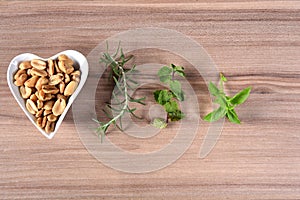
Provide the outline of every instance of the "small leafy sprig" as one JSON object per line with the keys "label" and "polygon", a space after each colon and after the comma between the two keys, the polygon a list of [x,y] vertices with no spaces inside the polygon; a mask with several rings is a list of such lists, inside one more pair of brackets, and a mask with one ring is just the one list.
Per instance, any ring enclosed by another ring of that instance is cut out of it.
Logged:
{"label": "small leafy sprig", "polygon": [[171,66],[164,66],[158,71],[158,75],[161,82],[169,84],[170,90],[165,89],[163,90],[158,90],[154,91],[154,98],[157,103],[163,106],[166,112],[167,112],[167,116],[166,120],[159,118],[155,118],[152,123],[155,127],[160,128],[164,128],[166,127],[169,120],[173,121],[177,121],[182,119],[184,117],[184,113],[180,110],[177,102],[176,99],[179,101],[184,101],[184,93],[182,90],[181,83],[177,80],[175,80],[175,74],[179,75],[180,76],[185,77],[184,68],[181,66],[176,66],[173,64],[169,65]]}
{"label": "small leafy sprig", "polygon": [[211,95],[215,96],[214,104],[215,103],[220,104],[219,108],[216,109],[210,113],[205,116],[204,119],[205,121],[212,122],[216,121],[226,116],[229,120],[229,121],[237,124],[241,124],[237,114],[234,109],[237,105],[244,103],[247,99],[251,91],[251,87],[248,87],[244,89],[232,97],[227,96],[224,92],[224,87],[223,85],[227,80],[224,75],[220,72],[220,88],[219,88],[214,84],[210,81],[208,88],[210,92]]}
{"label": "small leafy sprig", "polygon": [[[97,136],[101,138],[102,143],[106,133],[109,126],[113,124],[116,127],[122,131],[122,118],[126,112],[137,118],[141,118],[134,114],[135,108],[130,108],[129,105],[130,102],[133,102],[145,105],[144,101],[145,97],[140,98],[136,99],[129,95],[129,91],[134,89],[137,84],[138,83],[130,78],[130,74],[135,71],[135,64],[129,69],[124,68],[126,63],[133,58],[133,54],[127,57],[126,58],[123,52],[122,48],[120,48],[120,43],[115,53],[111,56],[108,52],[108,43],[107,46],[107,52],[103,53],[102,57],[100,59],[100,63],[104,63],[106,67],[111,67],[111,76],[116,86],[116,91],[115,89],[112,93],[113,100],[117,103],[111,104],[113,103],[106,103],[106,111],[104,108],[103,110],[106,115],[110,120],[107,122],[101,122],[96,119],[92,119],[100,125],[96,129]],[[114,113],[114,115],[111,114]]]}

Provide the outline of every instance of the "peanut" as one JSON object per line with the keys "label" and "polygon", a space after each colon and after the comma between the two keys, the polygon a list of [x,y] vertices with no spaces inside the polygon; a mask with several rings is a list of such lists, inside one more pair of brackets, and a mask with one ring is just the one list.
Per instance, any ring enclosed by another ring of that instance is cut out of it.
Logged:
{"label": "peanut", "polygon": [[51,114],[47,116],[47,120],[51,122],[55,122],[57,120],[57,116],[53,115],[55,114]]}
{"label": "peanut", "polygon": [[70,82],[70,80],[71,80],[69,75],[67,74],[65,74],[65,82],[66,84]]}
{"label": "peanut", "polygon": [[48,134],[49,133],[54,131],[55,123],[56,122],[53,122],[47,121],[45,128],[45,130]]}
{"label": "peanut", "polygon": [[52,110],[44,110],[43,115],[46,116],[52,113]]}
{"label": "peanut", "polygon": [[21,74],[16,80],[14,83],[16,86],[20,86],[24,85],[25,81],[26,81],[28,76],[26,75],[28,74]]}
{"label": "peanut", "polygon": [[48,62],[48,68],[49,66],[48,71],[49,75],[54,75],[54,67],[55,69],[53,60],[49,59]]}
{"label": "peanut", "polygon": [[64,76],[62,73],[58,73],[58,74],[50,76],[49,81],[49,85],[56,85],[60,83],[62,80],[63,82]]}
{"label": "peanut", "polygon": [[36,114],[35,117],[41,117],[43,113],[44,110],[43,109],[39,110]]}
{"label": "peanut", "polygon": [[24,69],[20,70],[19,70],[15,73],[14,78],[16,81],[22,74],[26,74],[26,70]]}
{"label": "peanut", "polygon": [[60,90],[53,85],[43,85],[42,87],[42,91],[47,94],[57,94],[59,91]]}
{"label": "peanut", "polygon": [[57,99],[57,100],[54,104],[52,108],[52,113],[56,116],[58,116],[62,114],[66,106],[66,101],[63,99]]}
{"label": "peanut", "polygon": [[33,67],[39,70],[42,70],[46,68],[46,62],[42,61],[43,60],[34,59],[30,61],[32,62],[31,63],[32,67]]}
{"label": "peanut", "polygon": [[39,78],[38,76],[34,76],[30,78],[24,83],[25,86],[30,87],[35,87],[35,85],[37,81]]}
{"label": "peanut", "polygon": [[23,61],[25,62],[21,62],[19,66],[20,69],[23,70],[29,69],[32,68],[32,67],[29,61]]}
{"label": "peanut", "polygon": [[46,71],[45,70],[41,70],[34,68],[30,70],[30,74],[33,76],[47,76],[48,75]]}
{"label": "peanut", "polygon": [[54,106],[54,101],[52,100],[48,101],[47,100],[44,104],[44,109],[47,110],[52,110],[53,104]]}
{"label": "peanut", "polygon": [[74,81],[71,81],[66,87],[64,93],[65,96],[69,96],[73,94],[76,89],[78,85],[78,82]]}
{"label": "peanut", "polygon": [[25,99],[29,98],[30,97],[32,93],[32,89],[28,87],[24,86],[21,86],[20,89],[21,96]]}
{"label": "peanut", "polygon": [[64,93],[65,87],[65,83],[64,82],[60,82],[59,85],[59,91],[62,95]]}
{"label": "peanut", "polygon": [[26,103],[26,107],[28,111],[32,114],[36,114],[37,111],[38,113],[38,109],[35,104],[31,99],[27,99]]}
{"label": "peanut", "polygon": [[41,90],[42,89],[42,85],[44,85],[48,84],[49,80],[45,77],[40,77],[36,83],[35,87],[37,90]]}

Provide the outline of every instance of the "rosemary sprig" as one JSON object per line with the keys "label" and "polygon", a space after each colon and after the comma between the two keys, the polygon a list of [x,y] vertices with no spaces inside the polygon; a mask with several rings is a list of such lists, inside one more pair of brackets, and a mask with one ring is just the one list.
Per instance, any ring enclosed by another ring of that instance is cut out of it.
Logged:
{"label": "rosemary sprig", "polygon": [[[136,82],[130,78],[130,74],[134,72],[136,66],[134,65],[129,69],[124,68],[126,63],[134,57],[131,55],[127,57],[124,54],[122,48],[120,48],[120,42],[115,53],[111,56],[108,52],[108,43],[107,46],[107,50],[100,59],[100,63],[104,63],[106,67],[111,67],[111,75],[114,82],[117,90],[112,92],[112,98],[117,102],[111,103],[106,103],[107,112],[104,108],[104,112],[110,120],[107,122],[102,122],[96,119],[92,119],[100,125],[96,128],[96,132],[99,138],[100,136],[102,143],[108,129],[112,124],[116,127],[122,131],[122,118],[126,112],[137,118],[140,118],[134,112],[137,108],[130,108],[129,105],[130,102],[133,102],[145,105],[144,101],[146,97],[136,99],[129,95],[129,91],[134,89],[137,85],[137,82]],[[114,113],[114,115],[109,113]]]}

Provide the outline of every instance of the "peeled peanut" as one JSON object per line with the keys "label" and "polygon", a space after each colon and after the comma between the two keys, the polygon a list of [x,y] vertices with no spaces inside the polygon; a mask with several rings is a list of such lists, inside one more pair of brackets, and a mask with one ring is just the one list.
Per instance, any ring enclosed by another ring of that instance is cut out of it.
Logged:
{"label": "peeled peanut", "polygon": [[69,60],[69,57],[64,54],[60,54],[58,57],[58,58],[59,61],[64,60],[62,61],[66,60]]}
{"label": "peeled peanut", "polygon": [[52,110],[44,110],[43,115],[46,116],[52,113]]}
{"label": "peeled peanut", "polygon": [[48,121],[53,122],[55,122],[57,120],[57,116],[53,115],[55,114],[51,114],[47,116]]}
{"label": "peeled peanut", "polygon": [[25,99],[29,98],[30,97],[32,93],[32,89],[28,87],[24,86],[21,86],[20,89],[21,96]]}
{"label": "peeled peanut", "polygon": [[80,78],[80,74],[81,74],[79,70],[77,70],[71,74],[72,78],[72,80],[78,82],[79,84]]}
{"label": "peeled peanut", "polygon": [[33,67],[39,70],[44,70],[46,67],[46,62],[42,61],[43,60],[34,59],[30,61],[32,62],[31,63],[32,67]]}
{"label": "peeled peanut", "polygon": [[54,67],[57,73],[60,73],[61,71],[58,66],[57,61],[53,61],[54,63]]}
{"label": "peeled peanut", "polygon": [[48,71],[49,75],[54,75],[54,67],[55,69],[54,64],[53,60],[49,59],[48,62]]}
{"label": "peeled peanut", "polygon": [[45,70],[41,70],[34,68],[33,67],[30,71],[31,75],[34,76],[47,76],[48,75],[46,71]]}
{"label": "peeled peanut", "polygon": [[32,68],[32,67],[29,61],[24,61],[20,63],[19,67],[21,70],[24,69],[28,69]]}
{"label": "peeled peanut", "polygon": [[47,121],[47,117],[45,116],[44,115],[42,122],[42,127],[43,129],[46,125]]}
{"label": "peeled peanut", "polygon": [[52,109],[52,113],[56,116],[58,116],[62,114],[66,106],[66,101],[63,99],[57,99],[57,100],[54,104]]}
{"label": "peeled peanut", "polygon": [[14,83],[16,86],[20,86],[24,85],[24,84],[26,81],[28,76],[26,75],[28,74],[21,74],[16,80]]}
{"label": "peeled peanut", "polygon": [[65,76],[61,73],[58,73],[58,74],[50,76],[49,81],[49,85],[56,85],[63,81],[64,77]]}
{"label": "peeled peanut", "polygon": [[76,75],[77,76],[73,76],[72,79],[73,80],[79,83],[80,81],[80,76]]}
{"label": "peeled peanut", "polygon": [[71,81],[66,87],[64,93],[65,96],[69,96],[73,94],[76,89],[78,85],[78,82],[74,81]]}
{"label": "peeled peanut", "polygon": [[36,113],[35,117],[41,117],[43,115],[43,111],[45,110],[42,109],[40,110]]}
{"label": "peeled peanut", "polygon": [[32,94],[30,97],[31,100],[35,102],[39,99],[37,97],[36,94]]}
{"label": "peeled peanut", "polygon": [[27,69],[26,74],[29,76],[31,76],[31,69]]}
{"label": "peeled peanut", "polygon": [[41,128],[43,128],[42,124],[43,118],[42,117],[38,117],[36,120],[36,124]]}
{"label": "peeled peanut", "polygon": [[42,90],[44,93],[51,94],[57,94],[59,91],[60,90],[53,85],[44,85],[42,86]]}
{"label": "peeled peanut", "polygon": [[36,114],[37,111],[38,113],[38,109],[35,104],[31,99],[27,99],[26,103],[26,107],[28,111],[32,114]]}
{"label": "peeled peanut", "polygon": [[81,74],[82,73],[78,70],[77,70],[72,73],[71,74],[72,76],[76,75],[80,76]]}
{"label": "peeled peanut", "polygon": [[46,94],[43,90],[39,90],[37,94],[36,92],[36,96],[37,96],[39,100],[46,101],[50,100],[51,98],[52,100],[52,95],[49,93]]}
{"label": "peeled peanut", "polygon": [[65,82],[66,84],[70,82],[71,80],[69,75],[67,74],[65,74]]}
{"label": "peeled peanut", "polygon": [[41,90],[43,85],[44,85],[48,84],[49,80],[45,77],[40,77],[36,83],[35,87],[37,90]]}
{"label": "peeled peanut", "polygon": [[59,85],[59,90],[61,94],[63,94],[65,89],[65,83],[64,82],[60,82]]}
{"label": "peeled peanut", "polygon": [[36,83],[39,78],[38,76],[34,76],[30,78],[24,83],[25,86],[30,87],[34,87]]}
{"label": "peeled peanut", "polygon": [[58,66],[61,71],[67,74],[69,74],[73,72],[74,71],[74,67],[72,65],[68,65],[68,63],[66,63],[62,60],[59,60],[58,62]]}
{"label": "peeled peanut", "polygon": [[48,101],[47,100],[44,104],[44,109],[47,110],[52,110],[53,104],[54,106],[54,101],[52,100]]}
{"label": "peeled peanut", "polygon": [[22,74],[26,74],[26,70],[24,69],[20,69],[22,70],[19,70],[15,73],[14,78],[15,80],[19,78]]}
{"label": "peeled peanut", "polygon": [[43,107],[43,101],[39,100],[37,100],[37,108],[40,109]]}
{"label": "peeled peanut", "polygon": [[48,134],[49,133],[54,131],[55,123],[53,122],[47,121],[45,128],[45,130]]}
{"label": "peeled peanut", "polygon": [[57,94],[57,99],[65,99],[63,100],[67,101],[67,97],[61,94]]}

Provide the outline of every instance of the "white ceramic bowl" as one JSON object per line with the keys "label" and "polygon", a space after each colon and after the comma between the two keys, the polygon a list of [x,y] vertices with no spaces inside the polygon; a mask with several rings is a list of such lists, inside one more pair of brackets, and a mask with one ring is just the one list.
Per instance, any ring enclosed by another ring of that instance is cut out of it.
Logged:
{"label": "white ceramic bowl", "polygon": [[[13,95],[20,106],[29,119],[34,125],[43,135],[49,139],[53,138],[60,126],[64,118],[70,107],[82,88],[87,78],[89,69],[87,60],[85,56],[78,52],[73,50],[66,50],[55,55],[49,58],[45,59],[31,53],[27,53],[21,54],[13,58],[9,65],[7,72],[7,81],[10,89]],[[56,123],[54,131],[48,134],[42,129],[36,125],[35,121],[35,117],[26,109],[25,102],[21,95],[19,91],[19,87],[15,86],[13,77],[16,72],[18,68],[19,63],[26,60],[38,59],[45,60],[51,59],[55,59],[61,54],[65,54],[75,62],[81,72],[81,77],[80,82],[77,88],[74,93],[70,96],[66,107],[64,111],[61,115]]]}

